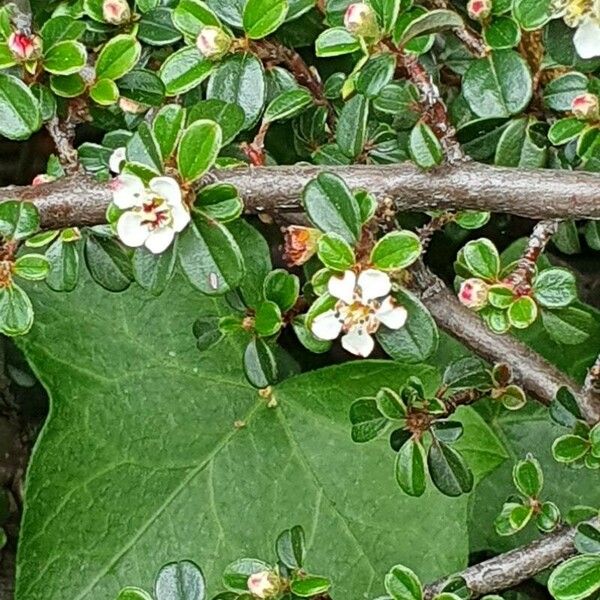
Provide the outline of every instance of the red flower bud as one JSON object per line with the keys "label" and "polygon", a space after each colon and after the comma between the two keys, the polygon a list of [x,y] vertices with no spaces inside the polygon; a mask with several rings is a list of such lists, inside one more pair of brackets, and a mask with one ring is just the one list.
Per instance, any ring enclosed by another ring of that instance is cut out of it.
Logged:
{"label": "red flower bud", "polygon": [[20,32],[13,32],[8,39],[8,46],[11,52],[16,59],[22,61],[32,61],[37,59],[41,56],[42,50],[42,43],[40,38],[34,35],[30,36]]}
{"label": "red flower bud", "polygon": [[461,285],[458,296],[460,302],[464,305],[474,310],[479,310],[487,305],[488,291],[489,286],[483,280],[476,278],[466,279]]}
{"label": "red flower bud", "polygon": [[572,101],[571,105],[571,109],[575,117],[585,120],[596,120],[600,119],[600,105],[598,96],[591,93],[585,93],[575,97]]}

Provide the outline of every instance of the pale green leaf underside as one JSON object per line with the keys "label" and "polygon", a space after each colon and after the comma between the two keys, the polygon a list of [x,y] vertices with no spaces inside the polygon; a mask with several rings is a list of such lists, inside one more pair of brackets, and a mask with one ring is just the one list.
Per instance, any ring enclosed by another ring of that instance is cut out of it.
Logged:
{"label": "pale green leaf underside", "polygon": [[[135,286],[125,293],[112,294],[89,282],[69,295],[69,311],[64,311],[65,295],[50,292],[42,285],[29,287],[37,317],[31,333],[19,343],[52,397],[52,414],[37,446],[28,475],[25,513],[18,559],[17,600],[107,600],[126,584],[148,588],[157,569],[167,561],[193,559],[205,569],[210,594],[216,592],[221,569],[230,561],[249,554],[271,561],[273,541],[281,530],[299,523],[307,530],[308,570],[325,570],[335,583],[333,596],[350,600],[380,593],[383,576],[390,566],[401,561],[427,580],[462,568],[467,558],[466,498],[448,499],[432,489],[420,500],[402,495],[393,478],[393,456],[386,439],[361,447],[350,442],[348,407],[357,396],[374,393],[381,385],[397,386],[410,374],[418,373],[435,386],[436,374],[421,366],[407,367],[381,362],[354,363],[289,379],[275,391],[279,407],[270,410],[243,378],[238,344],[228,340],[211,352],[199,354],[190,327],[197,317],[224,313],[221,303],[198,295],[178,278],[158,300],[148,297]],[[246,421],[246,427],[235,429],[235,420]],[[474,426],[480,436],[483,421]]]}

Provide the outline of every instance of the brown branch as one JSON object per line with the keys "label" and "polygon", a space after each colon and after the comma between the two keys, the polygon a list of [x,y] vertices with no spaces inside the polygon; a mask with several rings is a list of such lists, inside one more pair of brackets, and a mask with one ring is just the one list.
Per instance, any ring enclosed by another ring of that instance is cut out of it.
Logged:
{"label": "brown branch", "polygon": [[[502,591],[514,587],[537,574],[560,563],[577,553],[573,543],[576,528],[561,528],[554,533],[547,535],[531,543],[470,567],[457,575],[464,578],[474,597]],[[425,599],[430,600],[444,587],[445,579],[433,583],[425,587]],[[597,526],[600,525],[600,519],[596,518],[589,522]]]}
{"label": "brown branch", "polygon": [[[472,210],[511,214],[536,219],[545,218],[600,219],[600,177],[595,173],[545,170],[527,170],[493,167],[473,162],[424,171],[409,162],[397,165],[379,166],[356,165],[347,167],[287,166],[217,170],[207,175],[202,183],[227,182],[237,187],[249,213],[285,213],[302,211],[301,198],[305,185],[320,173],[326,171],[341,176],[352,189],[367,189],[382,202],[393,200],[397,211],[456,210]],[[44,185],[0,188],[0,199],[19,199],[34,202],[40,210],[43,227],[49,229],[105,223],[105,211],[111,201],[111,192],[106,183],[99,183],[85,175],[77,175]]]}
{"label": "brown branch", "polygon": [[56,116],[46,123],[46,129],[52,138],[60,162],[67,174],[71,175],[75,173],[79,170],[79,165],[78,154],[73,145],[75,137],[75,125],[69,122],[62,121]]}

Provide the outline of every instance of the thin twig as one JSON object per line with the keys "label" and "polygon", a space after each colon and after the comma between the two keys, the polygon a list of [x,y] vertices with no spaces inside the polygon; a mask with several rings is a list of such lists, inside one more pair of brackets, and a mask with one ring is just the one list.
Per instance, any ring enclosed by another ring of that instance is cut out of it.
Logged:
{"label": "thin twig", "polygon": [[62,121],[55,115],[51,120],[46,123],[46,129],[50,135],[54,143],[60,162],[67,174],[71,175],[77,172],[79,168],[78,154],[73,144],[75,137],[75,125],[69,122]]}
{"label": "thin twig", "polygon": [[[500,592],[513,587],[541,572],[558,564],[576,554],[576,550],[573,543],[576,528],[561,528],[554,533],[547,535],[531,543],[472,566],[457,575],[463,578],[474,597]],[[444,586],[447,579],[443,579],[426,586],[424,595],[426,600],[431,600]],[[597,526],[600,525],[600,519],[596,518],[589,522]]]}

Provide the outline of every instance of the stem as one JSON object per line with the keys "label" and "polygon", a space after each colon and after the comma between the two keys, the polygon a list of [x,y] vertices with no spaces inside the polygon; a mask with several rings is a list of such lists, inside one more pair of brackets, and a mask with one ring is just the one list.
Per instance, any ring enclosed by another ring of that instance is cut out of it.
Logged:
{"label": "stem", "polygon": [[[474,597],[502,591],[515,586],[543,571],[554,566],[576,554],[576,550],[573,544],[576,528],[572,527],[558,530],[531,543],[475,565],[469,567],[458,575],[465,580]],[[423,594],[426,600],[431,600],[435,594],[439,593],[443,587],[446,579],[427,585]],[[600,517],[589,522],[594,525],[600,525]]]}
{"label": "stem", "polygon": [[[308,182],[322,172],[334,173],[344,179],[351,189],[368,189],[381,203],[393,201],[397,211],[470,210],[506,213],[536,219],[570,218],[575,219],[600,219],[600,178],[596,173],[543,170],[524,170],[494,167],[472,162],[425,171],[408,162],[397,165],[378,166],[372,165],[338,166],[284,166],[214,170],[199,185],[218,182],[230,183],[238,189],[249,213],[288,214],[302,211],[301,195]],[[112,199],[109,186],[84,175],[77,175],[44,185],[0,188],[0,198],[33,201],[40,211],[43,227],[48,229],[105,224],[105,212]]]}
{"label": "stem", "polygon": [[73,145],[75,137],[75,125],[69,122],[61,121],[55,115],[51,120],[46,123],[46,128],[52,139],[61,164],[65,170],[67,174],[71,175],[76,173],[79,169],[78,154]]}

